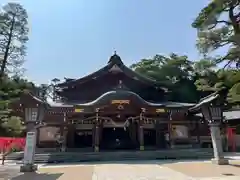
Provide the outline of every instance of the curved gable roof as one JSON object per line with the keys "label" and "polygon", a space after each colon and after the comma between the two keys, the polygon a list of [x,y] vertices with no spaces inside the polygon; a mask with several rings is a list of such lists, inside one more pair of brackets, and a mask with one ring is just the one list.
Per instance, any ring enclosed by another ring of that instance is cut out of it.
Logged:
{"label": "curved gable roof", "polygon": [[147,77],[143,76],[124,65],[124,64],[121,59],[117,54],[114,54],[109,60],[107,65],[91,74],[88,75],[81,78],[58,84],[57,86],[62,88],[70,86],[73,86],[80,83],[84,83],[90,80],[103,75],[109,73],[109,71],[114,71],[114,70],[123,72],[124,73],[128,76],[133,78],[134,77],[138,80],[143,82],[144,83],[161,88],[161,89],[166,91],[168,89],[164,87],[163,84],[156,81]]}
{"label": "curved gable roof", "polygon": [[132,99],[130,100],[136,103],[134,104],[139,104],[148,106],[157,107],[165,107],[176,108],[191,107],[195,105],[196,104],[185,103],[175,102],[167,101],[169,102],[152,103],[147,101],[137,94],[131,91],[125,90],[118,90],[114,91],[110,91],[103,94],[101,96],[94,100],[90,102],[82,104],[75,104],[75,106],[94,106],[105,105],[109,103],[109,101],[114,100],[121,100]]}

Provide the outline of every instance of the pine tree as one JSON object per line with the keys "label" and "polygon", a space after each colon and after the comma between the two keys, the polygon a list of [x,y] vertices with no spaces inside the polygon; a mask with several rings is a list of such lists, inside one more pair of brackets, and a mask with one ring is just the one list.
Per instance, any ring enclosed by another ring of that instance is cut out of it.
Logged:
{"label": "pine tree", "polygon": [[28,34],[29,30],[28,25],[28,17],[27,12],[20,4],[16,3],[8,3],[7,5],[3,6],[1,11],[0,12],[0,54],[3,56],[1,61],[0,62],[0,78],[4,77],[4,73],[7,73],[7,70],[11,72],[18,71],[20,70],[22,65],[24,61],[24,58],[26,54],[26,45],[25,45],[28,40]]}

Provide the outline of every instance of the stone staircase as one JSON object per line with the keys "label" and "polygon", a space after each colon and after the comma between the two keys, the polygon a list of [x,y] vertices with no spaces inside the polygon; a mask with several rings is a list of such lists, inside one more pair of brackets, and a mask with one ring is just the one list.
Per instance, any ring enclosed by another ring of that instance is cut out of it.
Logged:
{"label": "stone staircase", "polygon": [[[15,152],[13,153],[12,153],[8,155],[7,155],[5,159],[8,160],[22,160],[24,156],[24,152]],[[1,154],[0,159],[2,159],[2,155]]]}
{"label": "stone staircase", "polygon": [[[43,163],[73,163],[82,162],[105,161],[112,161],[135,160],[150,160],[173,159],[209,159],[213,157],[212,149],[174,149],[170,150],[166,150],[148,151],[128,151],[94,152],[62,152],[40,153],[35,153],[35,162],[40,164]],[[13,153],[8,155],[6,159],[11,160],[23,160],[23,153]]]}

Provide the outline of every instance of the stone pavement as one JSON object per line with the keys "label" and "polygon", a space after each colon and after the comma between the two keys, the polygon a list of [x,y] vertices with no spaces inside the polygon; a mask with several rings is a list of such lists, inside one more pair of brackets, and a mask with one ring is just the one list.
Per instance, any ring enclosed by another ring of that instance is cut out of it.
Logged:
{"label": "stone pavement", "polygon": [[[13,180],[211,180],[240,180],[240,161],[232,161],[230,165],[224,166],[220,166],[214,165],[209,162],[204,162],[196,161],[192,162],[188,161],[184,162],[166,161],[156,161],[128,162],[124,162],[108,163],[97,164],[73,165],[58,165],[52,166],[44,165],[40,167],[39,172],[35,173],[26,173],[24,174],[16,173],[16,167],[11,175],[4,179],[3,176],[7,174],[2,170],[0,171],[0,180],[10,179]],[[1,175],[3,171],[3,175]]]}

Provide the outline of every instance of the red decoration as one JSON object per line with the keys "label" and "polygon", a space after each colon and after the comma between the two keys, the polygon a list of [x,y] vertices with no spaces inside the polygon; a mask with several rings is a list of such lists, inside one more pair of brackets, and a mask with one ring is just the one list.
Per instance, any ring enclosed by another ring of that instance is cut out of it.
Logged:
{"label": "red decoration", "polygon": [[236,128],[232,128],[228,127],[227,130],[228,143],[228,147],[229,145],[231,147],[231,151],[234,152],[236,151],[236,138],[235,140],[236,130],[235,132]]}
{"label": "red decoration", "polygon": [[12,147],[13,149],[13,147],[18,149],[19,150],[24,150],[25,144],[25,138],[14,138],[4,137],[0,137],[0,151],[2,152],[6,152],[10,150]]}

